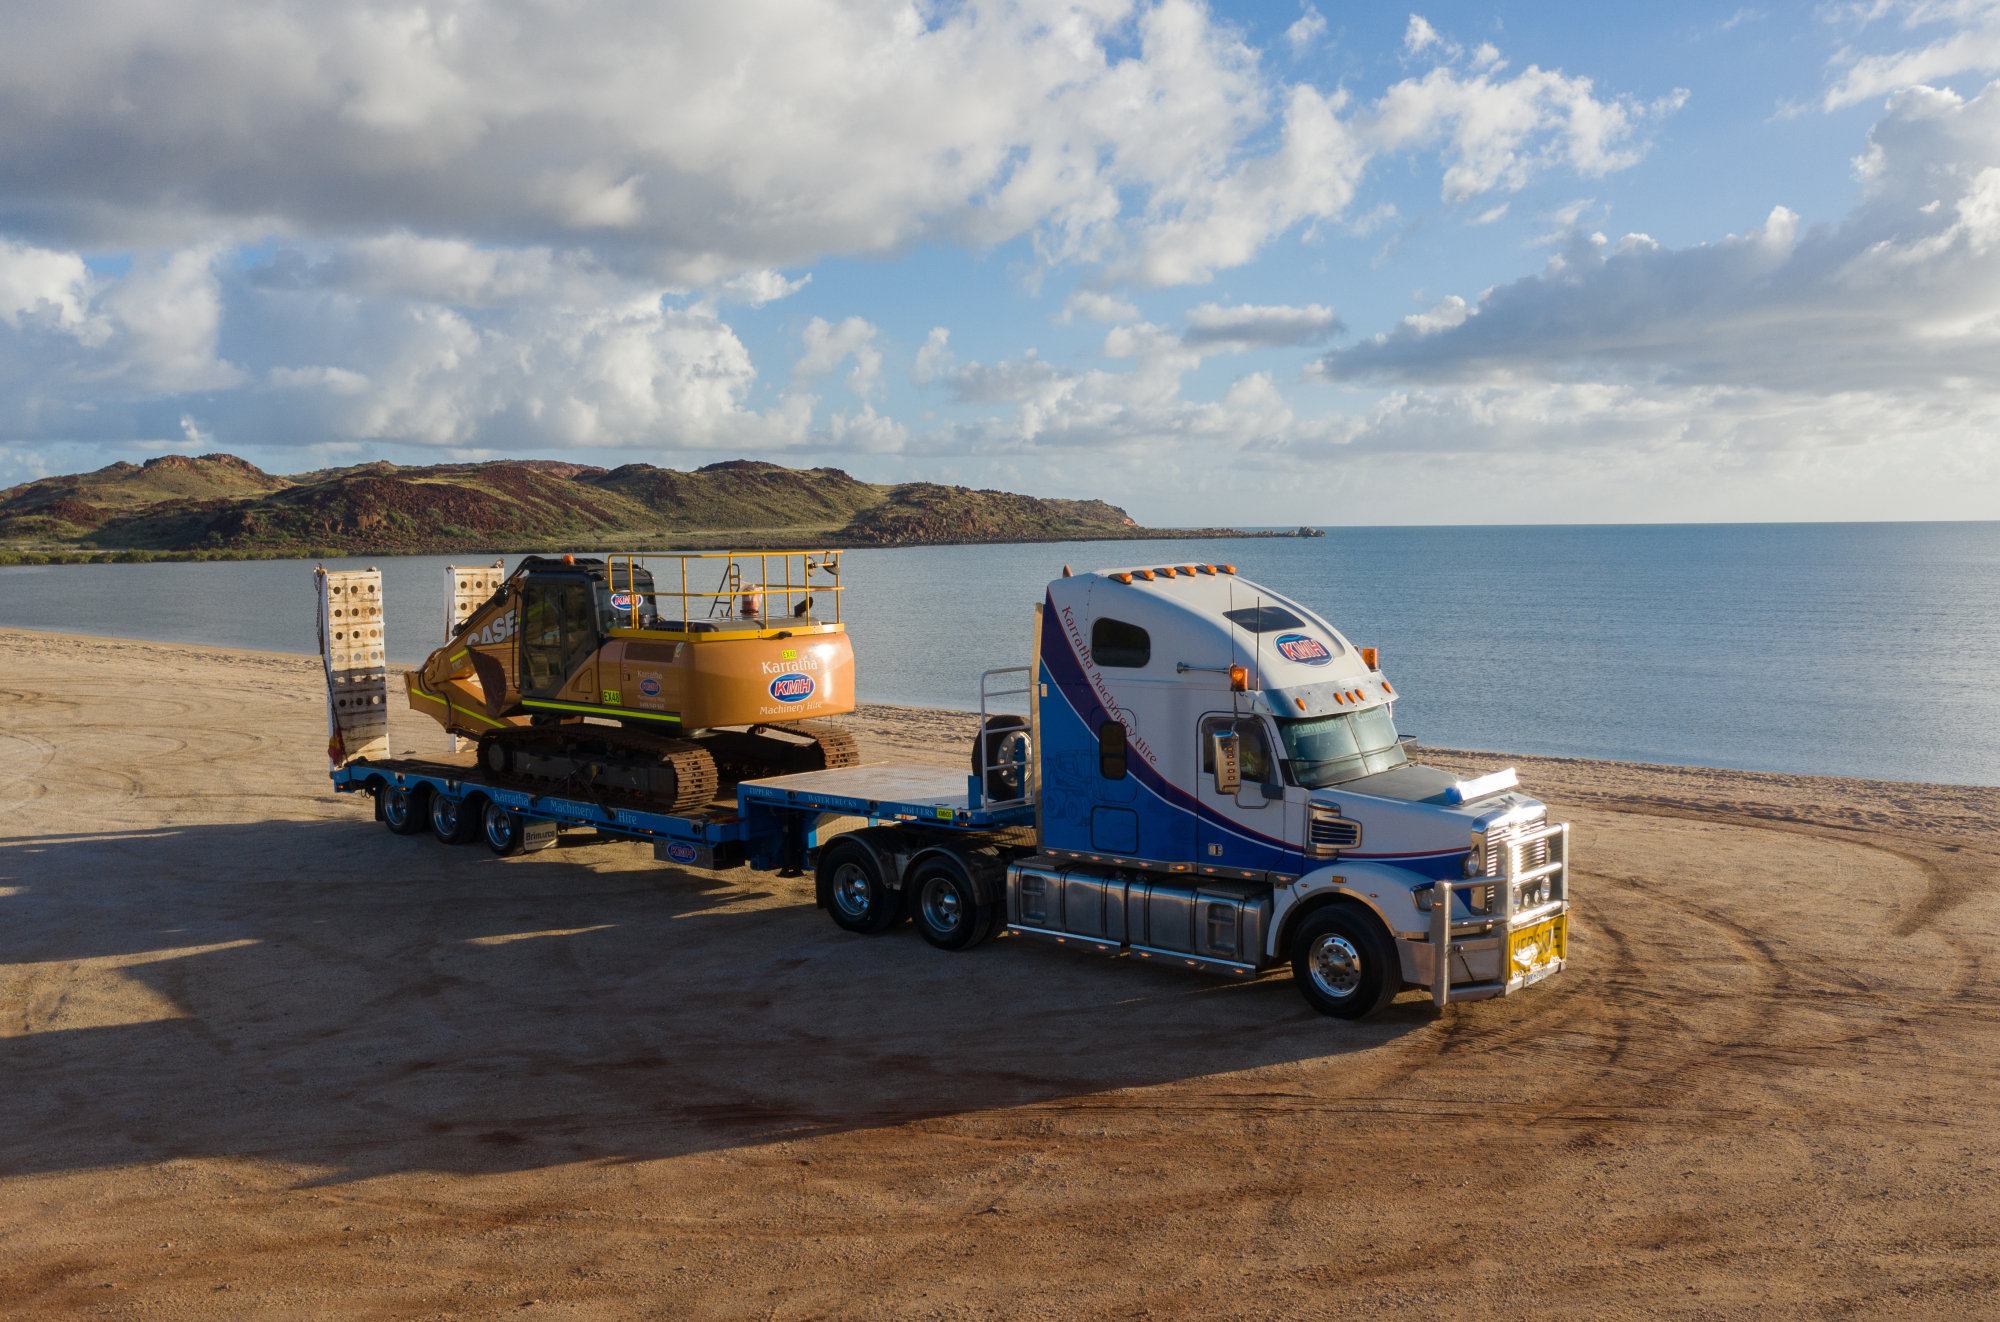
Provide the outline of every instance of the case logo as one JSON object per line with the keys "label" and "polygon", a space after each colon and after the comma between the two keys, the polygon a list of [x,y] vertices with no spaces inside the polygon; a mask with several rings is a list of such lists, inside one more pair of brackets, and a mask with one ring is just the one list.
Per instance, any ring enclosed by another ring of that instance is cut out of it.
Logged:
{"label": "case logo", "polygon": [[656,678],[647,677],[640,680],[639,689],[642,694],[648,697],[656,697],[660,691],[660,683]]}
{"label": "case logo", "polygon": [[790,673],[774,679],[769,686],[770,695],[779,702],[792,703],[801,702],[812,696],[817,686],[810,675],[802,673]]}
{"label": "case logo", "polygon": [[667,846],[667,855],[670,862],[681,864],[693,864],[697,858],[697,851],[694,846],[681,842],[670,842]]}
{"label": "case logo", "polygon": [[1324,666],[1332,660],[1331,652],[1318,640],[1309,636],[1294,634],[1283,634],[1276,639],[1275,645],[1279,653],[1288,660],[1312,666]]}

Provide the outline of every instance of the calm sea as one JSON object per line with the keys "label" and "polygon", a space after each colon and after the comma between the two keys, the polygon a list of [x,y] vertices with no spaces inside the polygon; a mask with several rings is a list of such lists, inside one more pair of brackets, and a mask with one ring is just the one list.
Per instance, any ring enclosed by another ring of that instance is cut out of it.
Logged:
{"label": "calm sea", "polygon": [[[1401,695],[1397,724],[1427,745],[1946,783],[2000,784],[2000,523],[1329,529],[1326,538],[931,548],[846,552],[847,613],[866,701],[973,709],[981,669],[1028,662],[1032,606],[1066,562],[1079,569],[1219,560],[1321,612],[1358,645],[1376,646]],[[310,562],[259,562],[0,568],[0,626],[302,653],[314,652]],[[462,556],[352,559],[328,567],[383,569],[391,658],[416,662],[442,640],[441,566]]]}

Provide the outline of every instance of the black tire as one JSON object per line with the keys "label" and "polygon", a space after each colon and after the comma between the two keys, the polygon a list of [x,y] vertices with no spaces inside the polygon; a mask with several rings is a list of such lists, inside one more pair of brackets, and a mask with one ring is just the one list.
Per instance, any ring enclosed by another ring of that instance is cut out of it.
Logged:
{"label": "black tire", "polygon": [[472,843],[480,829],[478,803],[470,800],[453,800],[441,794],[433,793],[430,797],[428,817],[432,834],[443,844],[455,846]]}
{"label": "black tire", "polygon": [[1306,1002],[1324,1015],[1355,1021],[1377,1012],[1390,1003],[1402,988],[1400,962],[1390,938],[1371,915],[1346,906],[1334,906],[1308,915],[1292,940],[1294,981]]}
{"label": "black tire", "polygon": [[941,951],[964,951],[978,946],[992,934],[1001,907],[996,902],[979,903],[972,878],[960,861],[945,855],[933,855],[921,860],[904,882],[912,918],[924,940]]}
{"label": "black tire", "polygon": [[817,880],[827,893],[827,912],[837,926],[859,934],[874,934],[887,930],[902,917],[900,897],[888,887],[872,854],[863,846],[848,839],[837,839],[820,851],[816,868]]}
{"label": "black tire", "polygon": [[1011,715],[988,716],[983,734],[976,735],[968,766],[975,776],[980,772],[982,740],[985,747],[987,799],[1003,802],[1026,797],[1027,789],[1023,781],[1026,773],[1025,759],[1018,763],[1014,757],[1016,746],[1028,742],[1028,722],[1022,717]]}
{"label": "black tire", "polygon": [[381,792],[382,821],[392,833],[405,836],[418,834],[428,829],[429,787],[421,784],[407,789],[386,785]]}
{"label": "black tire", "polygon": [[495,854],[504,857],[521,853],[523,849],[523,833],[521,817],[488,799],[481,815],[481,832],[489,849]]}

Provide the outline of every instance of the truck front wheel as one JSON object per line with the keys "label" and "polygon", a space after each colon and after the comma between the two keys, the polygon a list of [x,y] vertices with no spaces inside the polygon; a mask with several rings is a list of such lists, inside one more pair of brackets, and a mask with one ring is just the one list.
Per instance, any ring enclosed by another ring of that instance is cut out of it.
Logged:
{"label": "truck front wheel", "polygon": [[901,915],[900,897],[889,889],[871,852],[848,839],[838,839],[821,850],[816,869],[826,892],[828,914],[839,928],[859,934],[875,934],[890,928]]}
{"label": "truck front wheel", "polygon": [[1307,1003],[1323,1014],[1347,1020],[1361,1019],[1385,1007],[1401,989],[1400,965],[1392,943],[1370,917],[1336,906],[1308,916],[1292,941],[1294,981]]}

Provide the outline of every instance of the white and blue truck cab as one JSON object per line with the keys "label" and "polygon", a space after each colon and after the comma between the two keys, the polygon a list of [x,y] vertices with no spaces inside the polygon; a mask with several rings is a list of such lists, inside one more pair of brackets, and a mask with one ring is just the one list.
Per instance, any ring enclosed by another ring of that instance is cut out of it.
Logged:
{"label": "white and blue truck cab", "polygon": [[1357,648],[1312,610],[1221,565],[1176,565],[1068,574],[1050,583],[1038,612],[1027,794],[1037,809],[1037,853],[1011,862],[1005,879],[1007,931],[1245,978],[1287,962],[1306,1001],[1327,1014],[1350,1019],[1375,1012],[1408,986],[1429,986],[1436,1003],[1509,995],[1562,970],[1567,956],[1568,824],[1550,824],[1545,806],[1518,791],[1512,770],[1472,780],[1410,762],[1391,716],[1397,695],[1371,649]]}

